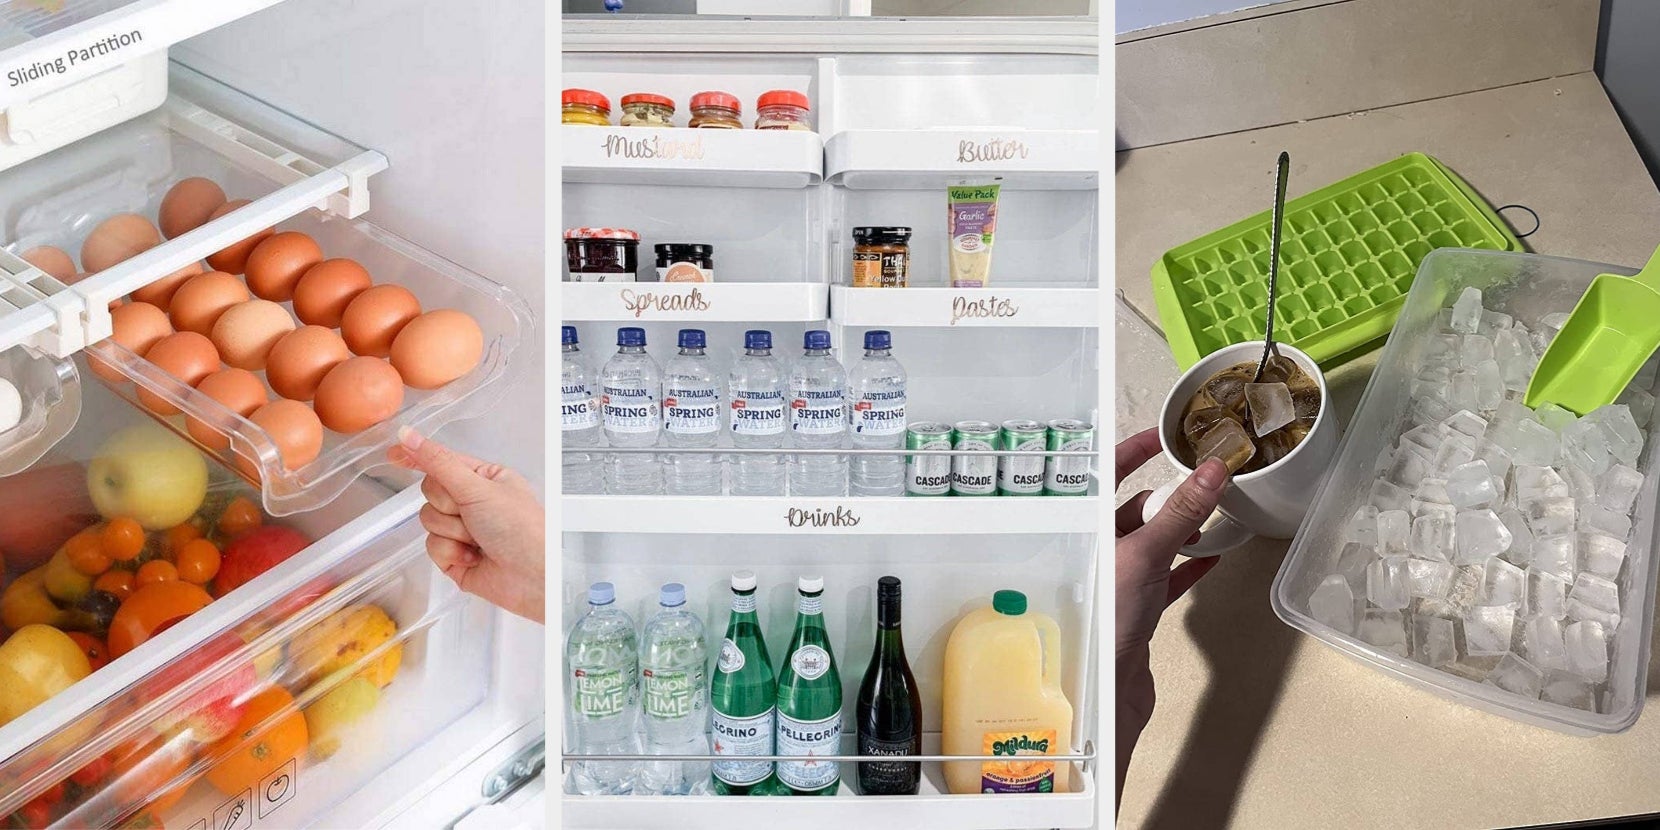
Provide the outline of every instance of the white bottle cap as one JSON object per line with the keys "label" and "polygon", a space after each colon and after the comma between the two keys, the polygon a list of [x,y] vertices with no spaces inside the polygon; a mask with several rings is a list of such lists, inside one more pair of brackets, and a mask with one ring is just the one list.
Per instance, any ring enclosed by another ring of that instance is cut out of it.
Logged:
{"label": "white bottle cap", "polygon": [[731,576],[731,586],[733,590],[754,590],[757,585],[756,574],[752,571],[745,570],[736,572]]}
{"label": "white bottle cap", "polygon": [[824,581],[822,576],[803,576],[798,579],[798,589],[802,592],[821,592],[823,589]]}

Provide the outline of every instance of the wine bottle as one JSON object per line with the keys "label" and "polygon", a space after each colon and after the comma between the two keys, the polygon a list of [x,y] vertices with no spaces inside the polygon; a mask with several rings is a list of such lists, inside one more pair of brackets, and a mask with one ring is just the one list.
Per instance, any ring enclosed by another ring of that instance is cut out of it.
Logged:
{"label": "wine bottle", "polygon": [[[921,754],[922,718],[920,695],[905,653],[901,633],[901,583],[897,577],[883,576],[878,582],[878,622],[877,643],[861,685],[856,710],[858,754],[862,756],[913,756]],[[921,772],[920,762],[859,762],[858,775],[860,791],[866,795],[915,795],[918,791]]]}

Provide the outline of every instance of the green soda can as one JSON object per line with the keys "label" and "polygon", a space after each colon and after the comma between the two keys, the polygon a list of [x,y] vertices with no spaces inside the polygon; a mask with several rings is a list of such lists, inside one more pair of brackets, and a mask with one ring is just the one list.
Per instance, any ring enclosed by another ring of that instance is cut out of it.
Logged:
{"label": "green soda can", "polygon": [[[1060,457],[1050,456],[1046,460],[1044,494],[1049,495],[1064,495],[1071,496],[1086,495],[1089,483],[1089,456]],[[1054,452],[1088,451],[1093,447],[1094,425],[1078,420],[1062,419],[1048,422],[1047,450]]]}
{"label": "green soda can", "polygon": [[[998,495],[1006,496],[1037,496],[1043,494],[1045,475],[1045,457],[1040,455],[1026,456],[999,456],[997,470]],[[999,449],[1007,451],[1027,451],[1038,453],[1045,451],[1048,431],[1043,423],[1031,420],[1009,420],[1002,423]]]}
{"label": "green soda can", "polygon": [[[906,459],[906,494],[910,496],[947,496],[951,493],[952,473],[952,457],[948,455],[909,455]],[[911,450],[952,450],[953,428],[948,424],[933,422],[922,422],[909,425],[906,431],[906,449]]]}
{"label": "green soda can", "polygon": [[956,424],[953,449],[958,451],[952,458],[952,494],[956,496],[991,496],[996,494],[997,457],[993,454],[997,448],[1001,430],[997,425],[983,421],[966,421]]}

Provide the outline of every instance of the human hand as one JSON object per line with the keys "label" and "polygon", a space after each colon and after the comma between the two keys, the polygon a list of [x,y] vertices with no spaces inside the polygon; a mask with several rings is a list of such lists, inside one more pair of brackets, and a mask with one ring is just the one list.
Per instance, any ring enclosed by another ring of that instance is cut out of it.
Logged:
{"label": "human hand", "polygon": [[[1197,541],[1200,527],[1216,508],[1228,477],[1226,465],[1213,458],[1200,465],[1174,492],[1150,522],[1142,523],[1142,510],[1151,491],[1142,491],[1116,511],[1115,594],[1116,603],[1115,640],[1117,679],[1117,789],[1120,797],[1129,760],[1140,734],[1150,720],[1155,700],[1149,644],[1164,611],[1216,565],[1218,557],[1192,558],[1172,569],[1171,564],[1182,546]],[[1151,427],[1116,446],[1116,484],[1162,452],[1157,429]]]}
{"label": "human hand", "polygon": [[545,620],[545,513],[529,483],[510,469],[460,454],[405,427],[399,431],[400,444],[387,451],[390,462],[426,474],[421,488],[429,503],[420,511],[420,521],[428,533],[427,550],[432,561],[462,589],[515,614],[540,623]]}

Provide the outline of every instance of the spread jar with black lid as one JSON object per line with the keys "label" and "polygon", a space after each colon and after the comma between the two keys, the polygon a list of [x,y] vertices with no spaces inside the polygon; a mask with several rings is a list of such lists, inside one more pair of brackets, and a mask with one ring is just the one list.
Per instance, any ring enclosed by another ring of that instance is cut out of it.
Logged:
{"label": "spread jar with black lid", "polygon": [[856,287],[906,287],[908,278],[909,240],[913,230],[909,227],[887,226],[853,228],[854,243],[852,285]]}
{"label": "spread jar with black lid", "polygon": [[662,243],[654,246],[658,278],[662,282],[699,282],[706,283],[714,281],[714,271],[712,263],[712,245],[699,243]]}
{"label": "spread jar with black lid", "polygon": [[569,274],[568,281],[583,282],[637,282],[639,234],[633,230],[618,228],[598,228],[584,227],[567,229],[564,233]]}

